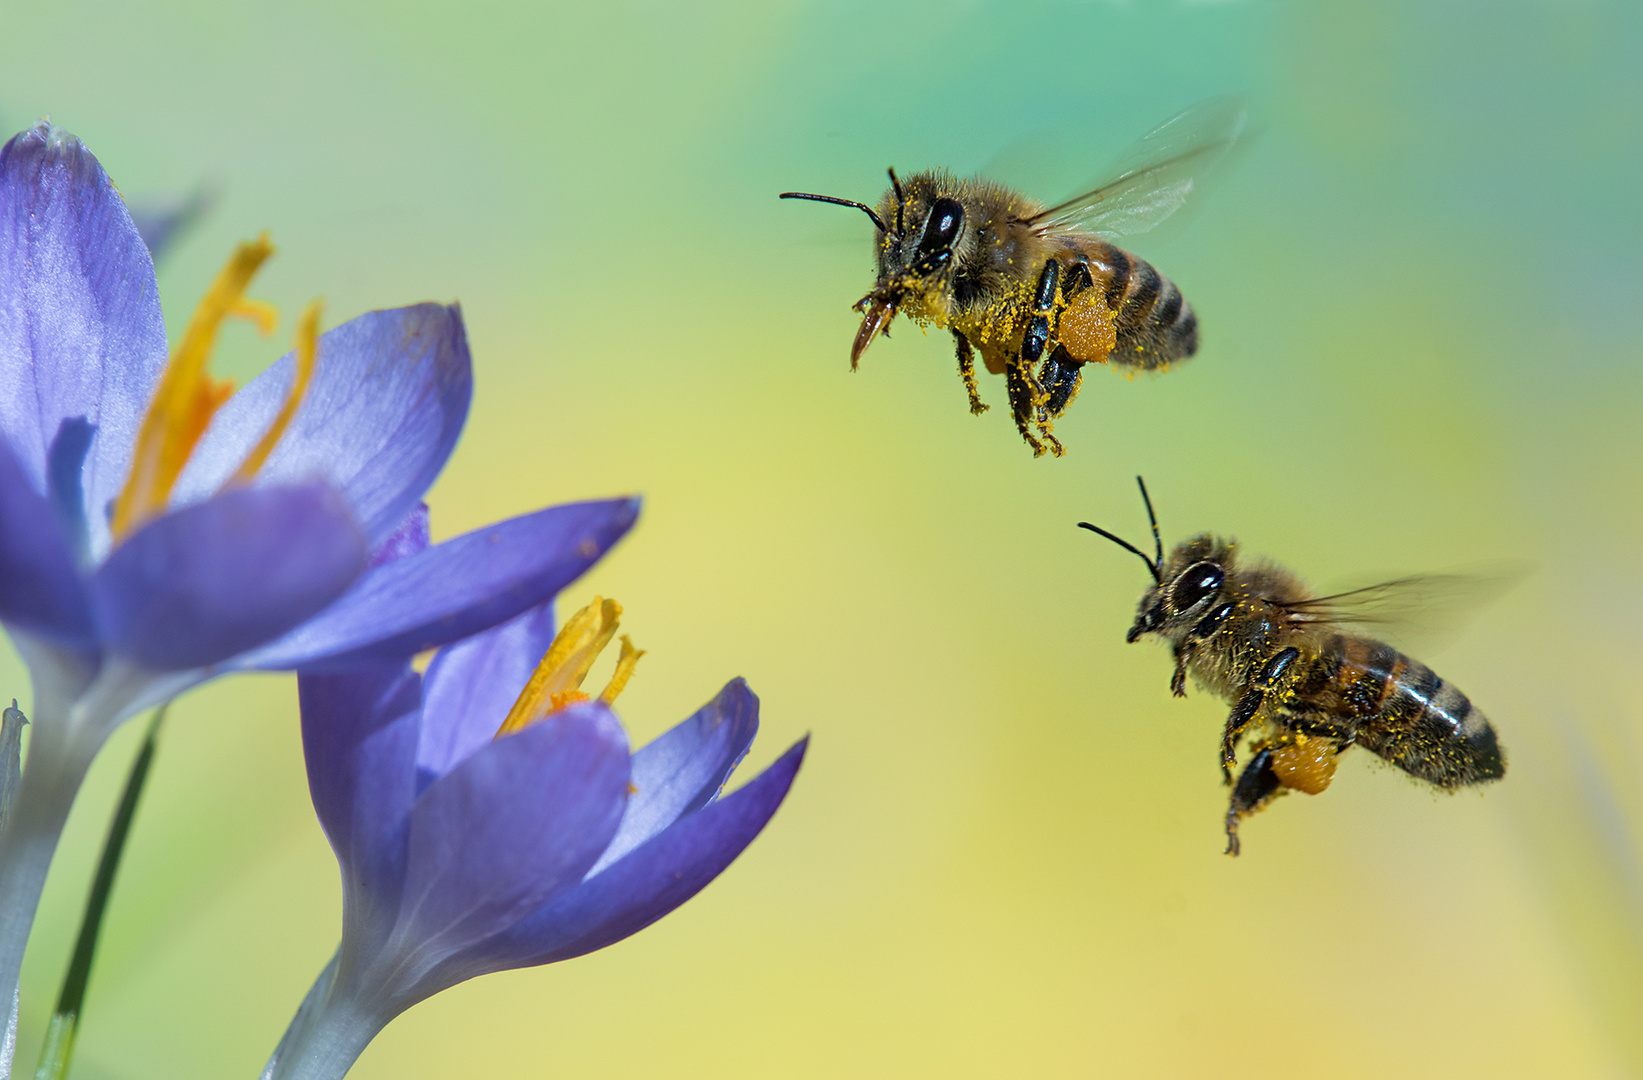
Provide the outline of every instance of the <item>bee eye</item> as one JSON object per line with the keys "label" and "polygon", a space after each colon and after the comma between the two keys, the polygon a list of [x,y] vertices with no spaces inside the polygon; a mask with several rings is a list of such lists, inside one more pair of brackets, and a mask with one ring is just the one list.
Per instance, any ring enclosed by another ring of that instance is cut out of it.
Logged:
{"label": "bee eye", "polygon": [[938,198],[932,204],[923,233],[918,244],[918,252],[928,254],[950,248],[956,240],[963,221],[963,209],[957,201],[949,198]]}
{"label": "bee eye", "polygon": [[1172,604],[1178,612],[1187,612],[1218,591],[1224,582],[1224,574],[1220,567],[1207,561],[1190,567],[1179,576],[1171,591]]}

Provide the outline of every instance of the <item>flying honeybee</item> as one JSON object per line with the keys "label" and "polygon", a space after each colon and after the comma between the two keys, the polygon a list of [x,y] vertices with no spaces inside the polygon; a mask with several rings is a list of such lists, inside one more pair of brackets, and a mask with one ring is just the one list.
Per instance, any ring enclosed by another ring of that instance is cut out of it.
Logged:
{"label": "flying honeybee", "polygon": [[[1085,522],[1078,523],[1142,558],[1155,582],[1143,595],[1127,642],[1155,633],[1171,644],[1175,664],[1171,691],[1184,697],[1186,677],[1233,705],[1221,739],[1220,764],[1232,794],[1225,820],[1228,854],[1239,854],[1238,822],[1290,789],[1316,795],[1331,783],[1339,755],[1353,745],[1361,746],[1413,776],[1447,790],[1502,778],[1506,764],[1493,727],[1458,688],[1442,680],[1430,668],[1377,640],[1350,632],[1344,624],[1383,621],[1385,613],[1467,579],[1438,576],[1405,578],[1331,596],[1315,596],[1288,571],[1266,563],[1240,564],[1233,541],[1205,534],[1178,545],[1167,559],[1150,499],[1140,483],[1157,549],[1153,558],[1112,533]],[[1236,745],[1248,733],[1250,758],[1233,783]]]}
{"label": "flying honeybee", "polygon": [[1109,238],[1148,231],[1179,207],[1194,185],[1233,145],[1244,125],[1244,111],[1234,100],[1222,98],[1196,104],[1149,132],[1122,156],[1111,177],[1082,194],[1048,207],[987,178],[959,179],[940,169],[900,178],[890,169],[890,187],[876,209],[852,200],[799,192],[780,195],[862,209],[876,226],[877,283],[854,307],[864,316],[851,351],[852,371],[866,347],[898,314],[951,331],[972,414],[987,411],[978,394],[973,356],[978,349],[988,372],[1004,375],[1015,424],[1036,455],[1064,453],[1051,428],[1077,394],[1084,364],[1111,362],[1132,370],[1157,371],[1193,355],[1198,344],[1197,317],[1176,286],[1144,260],[1109,243]]}

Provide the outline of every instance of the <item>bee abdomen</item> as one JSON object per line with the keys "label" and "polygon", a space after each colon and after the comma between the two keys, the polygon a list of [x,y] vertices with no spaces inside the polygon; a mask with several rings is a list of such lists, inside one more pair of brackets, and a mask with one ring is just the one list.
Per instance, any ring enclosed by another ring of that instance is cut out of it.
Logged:
{"label": "bee abdomen", "polygon": [[1116,345],[1109,357],[1113,362],[1152,371],[1191,357],[1197,350],[1197,319],[1193,310],[1173,282],[1159,273],[1150,263],[1110,245],[1093,262],[1105,279],[1105,299],[1115,314]]}
{"label": "bee abdomen", "polygon": [[1371,660],[1364,674],[1381,682],[1379,708],[1359,726],[1359,743],[1410,774],[1447,789],[1503,777],[1504,757],[1492,725],[1458,688],[1444,681],[1426,665],[1379,643],[1373,643]]}

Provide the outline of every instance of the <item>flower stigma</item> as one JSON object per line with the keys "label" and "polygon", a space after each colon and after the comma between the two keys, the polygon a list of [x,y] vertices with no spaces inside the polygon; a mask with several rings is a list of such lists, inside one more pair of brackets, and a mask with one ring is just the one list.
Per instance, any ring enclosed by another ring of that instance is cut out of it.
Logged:
{"label": "flower stigma", "polygon": [[[214,378],[207,369],[221,323],[230,316],[253,321],[264,336],[273,334],[279,315],[273,304],[244,296],[251,279],[274,250],[265,232],[255,240],[239,244],[200,302],[160,378],[138,434],[130,474],[114,506],[110,529],[117,541],[164,511],[176,482],[216,412],[229,400],[235,388],[230,380]],[[285,402],[266,432],[224,486],[239,486],[253,479],[288,426],[308,388],[317,357],[317,340],[321,304],[315,300],[305,311],[297,326],[295,372]]]}
{"label": "flower stigma", "polygon": [[[553,640],[496,734],[497,738],[520,730],[574,704],[591,700],[580,688],[594,662],[616,634],[622,609],[615,600],[597,597],[569,618]],[[643,651],[634,647],[628,635],[622,635],[616,668],[598,700],[610,706],[626,686]]]}

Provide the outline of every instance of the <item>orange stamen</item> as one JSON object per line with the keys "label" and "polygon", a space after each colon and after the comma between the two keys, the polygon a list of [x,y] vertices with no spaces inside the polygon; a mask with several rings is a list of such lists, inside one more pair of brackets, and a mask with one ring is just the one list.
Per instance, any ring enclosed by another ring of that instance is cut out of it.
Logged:
{"label": "orange stamen", "polygon": [[232,394],[232,383],[210,377],[206,367],[221,323],[230,316],[251,317],[268,329],[269,306],[245,302],[243,294],[254,274],[274,250],[265,233],[255,241],[240,244],[202,299],[162,376],[139,432],[127,483],[116,501],[111,528],[117,539],[163,510],[176,480],[213,415]]}
{"label": "orange stamen", "polygon": [[317,361],[317,339],[322,302],[315,299],[305,310],[299,321],[296,333],[296,352],[292,385],[280,410],[266,432],[224,487],[249,483],[260,469],[289,425],[306,393]]}
{"label": "orange stamen", "polygon": [[[205,294],[168,362],[140,427],[128,479],[113,508],[111,529],[116,541],[165,510],[177,480],[212,419],[235,390],[231,381],[212,377],[206,369],[222,322],[230,317],[253,321],[264,336],[274,333],[279,311],[270,303],[245,297],[245,289],[274,249],[266,233],[254,241],[241,243]],[[288,427],[307,390],[316,364],[320,305],[317,300],[305,311],[297,329],[296,356],[292,386],[272,424],[224,486],[248,483],[263,465]]]}
{"label": "orange stamen", "polygon": [[[591,700],[580,688],[595,660],[616,634],[622,609],[614,600],[595,597],[591,603],[571,616],[559,631],[497,732],[498,737],[518,731],[573,704]],[[643,651],[635,648],[625,634],[616,670],[598,700],[607,705],[611,704],[626,686]]]}

